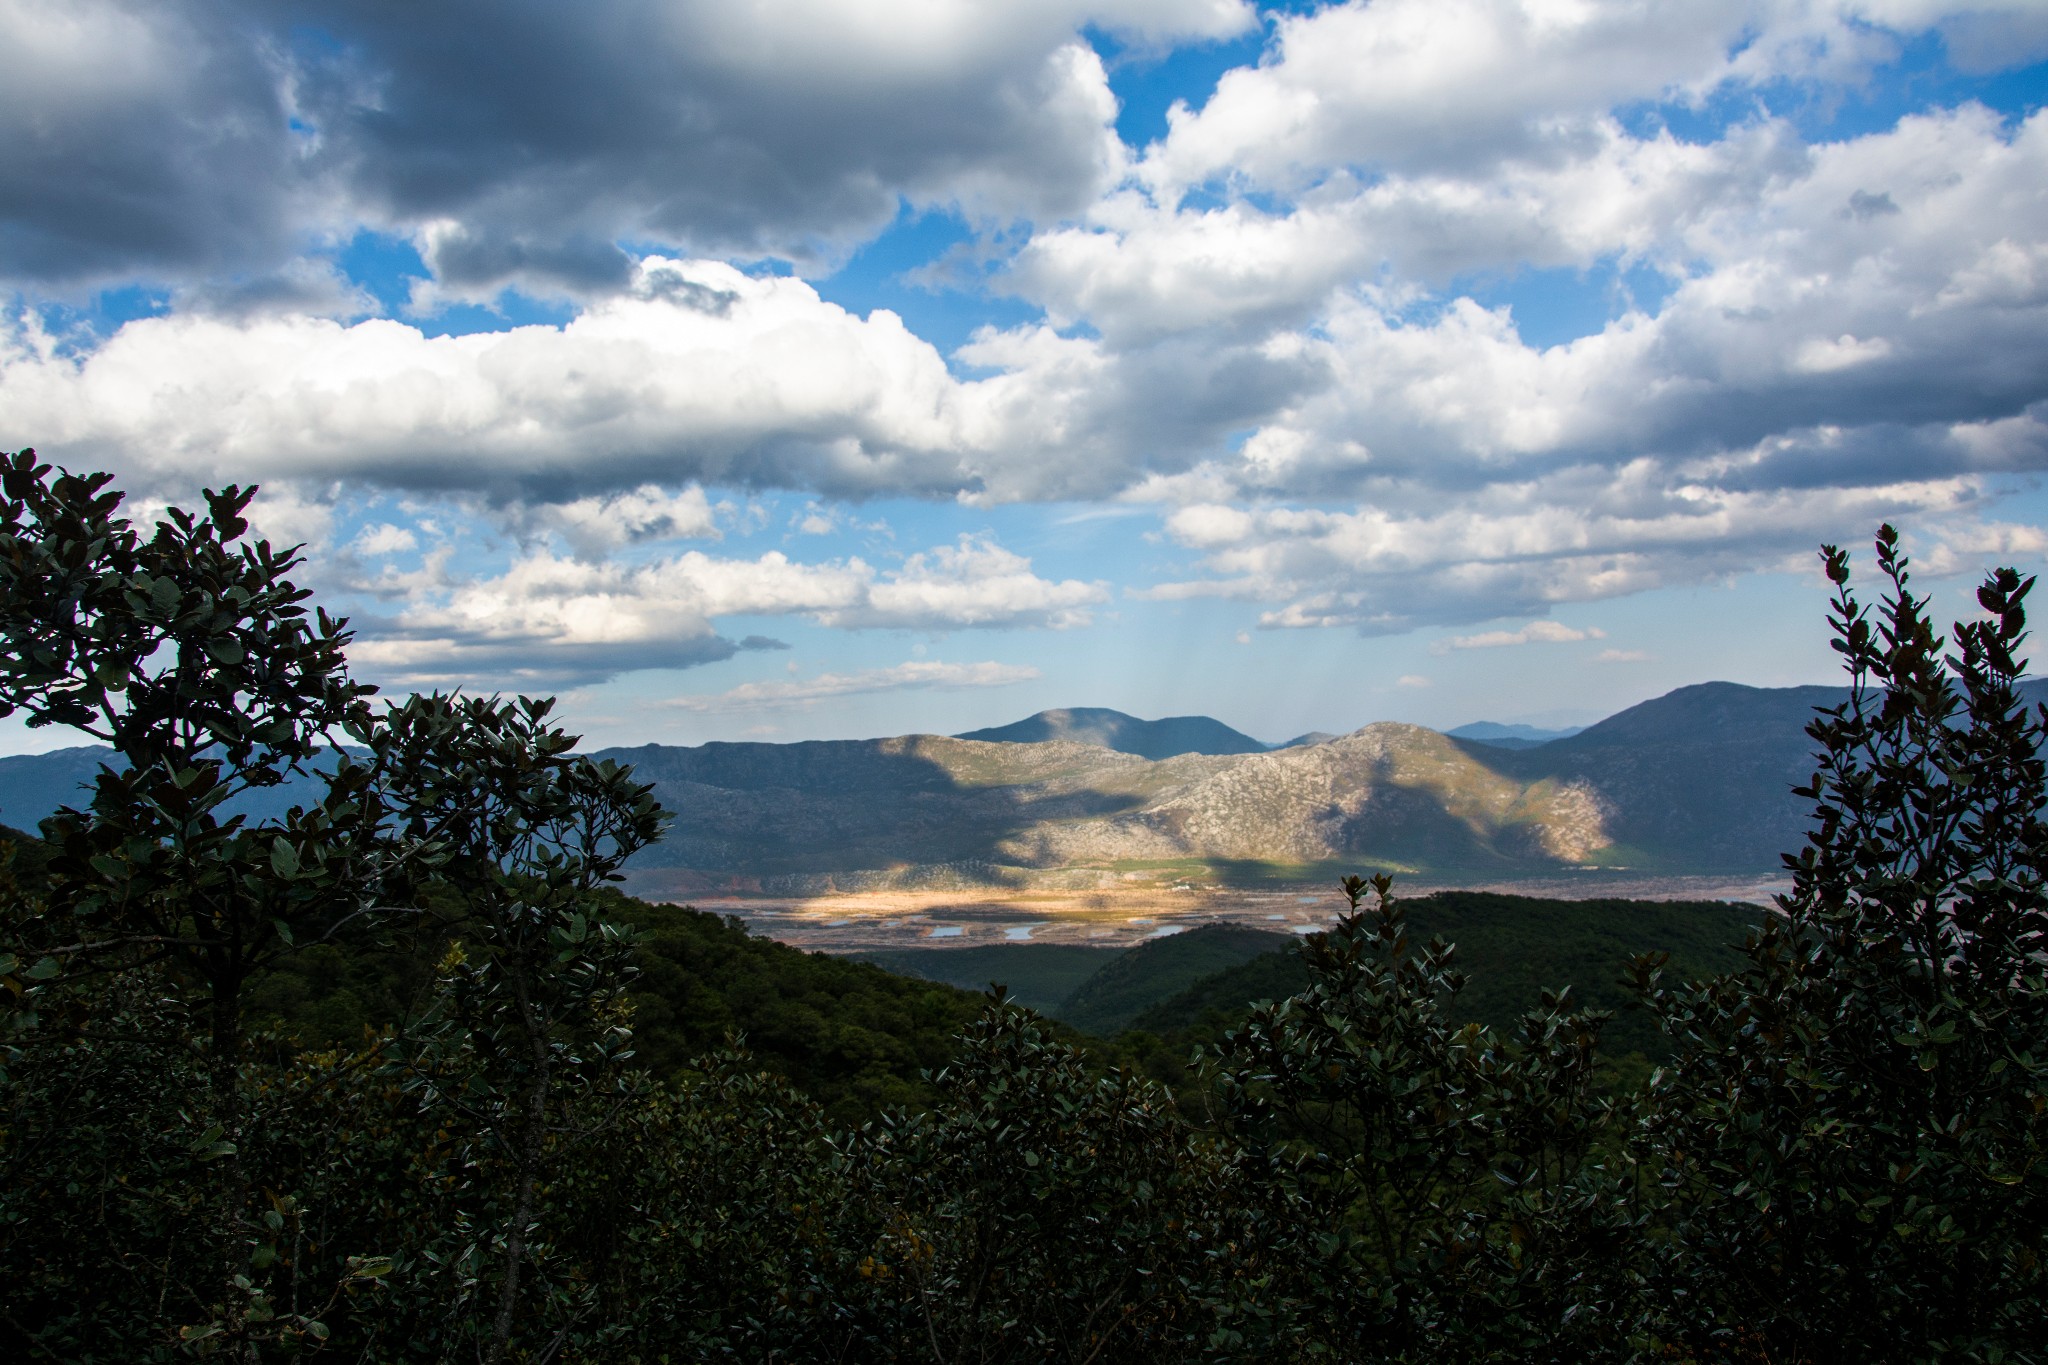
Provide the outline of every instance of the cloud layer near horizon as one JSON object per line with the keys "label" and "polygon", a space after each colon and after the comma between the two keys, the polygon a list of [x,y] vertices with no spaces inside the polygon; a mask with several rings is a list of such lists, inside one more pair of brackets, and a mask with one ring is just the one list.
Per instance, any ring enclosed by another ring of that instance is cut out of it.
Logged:
{"label": "cloud layer near horizon", "polygon": [[1068,628],[1084,625],[1109,594],[1105,584],[1041,579],[1027,560],[988,541],[963,537],[958,543],[912,554],[893,570],[880,570],[859,559],[804,565],[774,551],[754,559],[714,556],[695,550],[630,566],[560,558],[544,548],[523,555],[501,574],[478,577],[452,576],[438,555],[419,573],[386,572],[358,581],[357,588],[407,603],[351,655],[403,685],[453,686],[475,677],[506,677],[523,687],[572,687],[599,681],[633,668],[679,668],[728,658],[740,650],[785,647],[773,638],[749,637],[736,643],[717,633],[716,620],[731,617],[802,617],[831,628],[929,631],[987,628]]}
{"label": "cloud layer near horizon", "polygon": [[[1887,517],[1912,519],[1932,567],[2040,549],[2039,529],[2000,513],[2000,496],[2048,464],[2048,113],[2009,119],[1962,97],[1820,139],[1795,107],[1855,99],[1921,43],[1966,77],[2048,57],[2048,14],[2019,0],[1693,0],[1688,5],[1386,0],[1269,18],[1264,49],[1170,110],[1157,140],[1125,142],[1098,33],[1138,56],[1248,35],[1260,21],[1236,0],[923,1],[889,11],[832,0],[700,5],[447,5],[386,20],[355,5],[0,3],[0,35],[33,59],[0,103],[0,267],[24,300],[0,332],[0,438],[117,471],[147,497],[254,477],[276,491],[278,523],[309,526],[351,496],[453,510],[521,546],[504,565],[360,577],[396,602],[364,656],[402,677],[502,676],[520,661],[556,683],[732,656],[717,616],[786,613],[833,628],[1073,627],[1113,591],[1093,575],[1043,577],[990,537],[902,546],[896,566],[659,548],[719,533],[715,497],[782,490],[837,502],[1122,503],[1148,509],[1176,563],[1123,589],[1136,600],[1243,600],[1263,626],[1395,631],[1538,616],[1554,607],[1775,566]],[[832,302],[832,272],[909,211],[957,218],[974,249],[927,266],[934,283],[1009,307],[948,355],[893,313]],[[338,247],[365,232],[412,244],[425,271],[405,308],[383,309],[348,274]],[[133,282],[163,291],[165,309],[95,336],[67,332],[37,301]],[[512,289],[565,310],[566,322],[438,335],[435,309]],[[1596,320],[1549,339],[1501,298],[1535,277],[1608,300]],[[363,553],[416,551],[432,537],[397,522]]]}

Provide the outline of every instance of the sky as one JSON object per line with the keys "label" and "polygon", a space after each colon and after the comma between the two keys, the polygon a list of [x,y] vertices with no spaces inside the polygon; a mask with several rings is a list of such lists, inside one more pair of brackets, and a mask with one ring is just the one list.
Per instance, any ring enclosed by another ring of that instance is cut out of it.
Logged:
{"label": "sky", "polygon": [[[305,545],[299,579],[354,623],[353,669],[386,690],[549,693],[593,745],[953,733],[1064,705],[1215,717],[1266,741],[1378,722],[1581,724],[1691,682],[1835,682],[1816,549],[1898,525],[1938,613],[1961,616],[1985,567],[2040,568],[2048,537],[2048,7],[2044,0],[1411,0],[1255,6],[1242,0],[270,0],[0,0],[0,446],[115,475],[141,518],[227,483],[262,485],[253,520],[272,541]],[[0,721],[0,753],[78,742]]]}

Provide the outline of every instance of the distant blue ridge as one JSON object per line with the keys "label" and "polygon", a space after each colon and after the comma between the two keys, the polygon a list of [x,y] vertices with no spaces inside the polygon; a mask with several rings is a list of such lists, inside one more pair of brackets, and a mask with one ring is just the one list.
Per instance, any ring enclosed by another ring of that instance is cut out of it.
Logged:
{"label": "distant blue ridge", "polygon": [[1505,724],[1487,721],[1467,724],[1444,732],[1449,737],[1502,747],[1522,748],[1533,747],[1580,733],[1586,727],[1573,727],[1557,729],[1543,729],[1524,724]]}
{"label": "distant blue ridge", "polygon": [[1155,760],[1186,754],[1228,755],[1262,753],[1272,747],[1207,716],[1171,717],[1151,722],[1108,708],[1051,709],[1012,724],[962,733],[953,738],[989,742],[1034,743],[1062,740],[1091,744]]}
{"label": "distant blue ridge", "polygon": [[[96,744],[59,749],[40,754],[0,758],[0,823],[32,833],[62,806],[87,810],[100,769],[118,756],[110,746]],[[308,806],[319,800],[324,787],[309,774],[288,778],[277,786],[244,792],[222,804],[223,815],[243,815],[252,821],[281,820],[293,805]],[[312,759],[309,766],[321,771],[330,770],[335,757],[328,752]]]}

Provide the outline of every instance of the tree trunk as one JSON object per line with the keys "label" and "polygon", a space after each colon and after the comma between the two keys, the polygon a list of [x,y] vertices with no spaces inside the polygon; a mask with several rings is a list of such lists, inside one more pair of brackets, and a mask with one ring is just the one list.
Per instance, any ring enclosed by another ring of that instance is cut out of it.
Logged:
{"label": "tree trunk", "polygon": [[243,1228],[249,1196],[249,1183],[243,1147],[245,1122],[239,1072],[241,1029],[238,982],[223,971],[211,982],[209,1075],[213,1118],[227,1151],[216,1160],[216,1231],[219,1241],[222,1326],[229,1340],[237,1342],[236,1357],[252,1365],[257,1359],[255,1344],[241,1339],[246,1325],[247,1297],[233,1281],[242,1270]]}
{"label": "tree trunk", "polygon": [[553,1060],[545,1025],[535,1015],[522,973],[510,974],[521,1018],[534,1059],[533,1080],[527,1092],[517,1158],[518,1175],[514,1209],[507,1231],[504,1264],[487,1365],[501,1365],[507,1354],[515,1316],[526,1248],[525,1233],[536,1211],[538,1176],[546,1137],[547,1103]]}

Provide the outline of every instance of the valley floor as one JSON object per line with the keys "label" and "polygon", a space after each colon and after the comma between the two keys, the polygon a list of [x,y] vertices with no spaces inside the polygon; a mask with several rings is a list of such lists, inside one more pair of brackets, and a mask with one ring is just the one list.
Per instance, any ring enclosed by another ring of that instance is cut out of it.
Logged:
{"label": "valley floor", "polygon": [[[671,902],[741,919],[753,933],[809,950],[852,954],[886,949],[980,947],[1006,943],[1048,943],[1119,947],[1214,922],[1305,934],[1326,927],[1346,906],[1334,883],[1305,882],[1233,886],[1212,881],[1105,872],[1091,888],[1022,888],[995,886],[932,890],[853,891],[800,897],[723,893],[678,894],[656,871],[628,875],[625,891],[643,898]],[[1588,869],[1547,877],[1492,881],[1404,878],[1397,882],[1397,893],[1410,898],[1448,889],[1478,890],[1555,899],[1718,900],[1764,904],[1791,886],[1784,874],[1649,877],[1618,870]]]}

